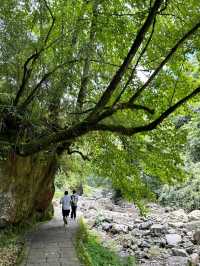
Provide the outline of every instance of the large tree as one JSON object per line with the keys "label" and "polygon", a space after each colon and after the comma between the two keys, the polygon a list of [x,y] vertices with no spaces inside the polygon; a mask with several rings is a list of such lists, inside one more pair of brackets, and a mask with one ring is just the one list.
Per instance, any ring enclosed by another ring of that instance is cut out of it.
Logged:
{"label": "large tree", "polygon": [[[12,158],[16,156],[22,162],[35,154],[51,154],[54,162],[55,156],[62,154],[66,150],[71,154],[74,143],[83,136],[92,132],[108,132],[130,136],[155,129],[166,118],[187,101],[200,92],[199,81],[199,70],[198,66],[200,41],[199,35],[200,21],[199,16],[200,2],[195,0],[186,1],[176,0],[147,0],[143,1],[119,0],[112,1],[92,0],[65,1],[29,0],[3,0],[0,9],[1,16],[0,23],[1,53],[0,66],[1,72],[0,115],[0,135],[1,151],[4,157],[11,154]],[[45,175],[50,171],[53,177],[52,163],[50,168]]]}

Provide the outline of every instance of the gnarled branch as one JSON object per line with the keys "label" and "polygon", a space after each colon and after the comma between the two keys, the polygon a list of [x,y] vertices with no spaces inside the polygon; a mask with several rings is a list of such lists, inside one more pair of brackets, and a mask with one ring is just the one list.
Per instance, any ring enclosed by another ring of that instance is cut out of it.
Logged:
{"label": "gnarled branch", "polygon": [[124,87],[118,96],[115,100],[113,105],[115,105],[121,98],[128,86],[132,80],[134,76],[136,69],[140,61],[147,49],[152,39],[155,27],[156,19],[155,17],[153,22],[152,29],[152,30],[147,42],[140,54],[134,67],[131,72],[131,74],[126,83]]}
{"label": "gnarled branch", "polygon": [[94,117],[97,113],[101,112],[102,110],[108,102],[113,93],[119,84],[127,69],[132,61],[145,37],[145,36],[153,22],[157,12],[162,4],[163,0],[156,0],[153,7],[151,8],[147,18],[138,33],[127,55],[122,64],[118,70],[113,77],[107,88],[103,94],[99,101],[95,107],[94,110],[90,116],[89,119]]}
{"label": "gnarled branch", "polygon": [[171,106],[165,111],[157,118],[153,121],[146,125],[135,127],[129,127],[129,128],[119,125],[120,126],[102,124],[98,124],[92,129],[103,131],[108,131],[113,132],[120,133],[124,135],[130,136],[141,132],[150,131],[154,129],[160,124],[161,124],[164,119],[166,118],[178,108],[183,104],[193,97],[199,93],[200,93],[200,86],[195,89],[195,90],[185,97],[180,100],[175,104]]}
{"label": "gnarled branch", "polygon": [[159,124],[179,107],[193,97],[200,93],[200,86],[193,91],[191,93],[180,100],[177,103],[170,107],[158,117],[158,118],[146,125],[139,126],[135,127],[129,127],[129,128],[119,125],[120,126],[101,124],[85,121],[81,122],[74,126],[67,129],[62,129],[57,132],[50,135],[45,136],[40,139],[37,139],[27,144],[24,144],[13,147],[19,155],[25,156],[47,149],[50,145],[55,146],[56,143],[61,143],[63,142],[71,144],[73,141],[89,132],[94,131],[107,131],[114,132],[129,136],[133,135],[140,132],[145,132],[150,131],[156,128]]}
{"label": "gnarled branch", "polygon": [[166,64],[185,40],[186,40],[199,29],[200,25],[200,22],[198,22],[195,26],[182,37],[174,46],[175,47],[172,47],[170,51],[164,59],[151,75],[149,78],[139,90],[130,98],[129,102],[131,103],[137,99],[140,95],[148,86],[151,82],[157,75],[162,69],[165,64],[166,66]]}

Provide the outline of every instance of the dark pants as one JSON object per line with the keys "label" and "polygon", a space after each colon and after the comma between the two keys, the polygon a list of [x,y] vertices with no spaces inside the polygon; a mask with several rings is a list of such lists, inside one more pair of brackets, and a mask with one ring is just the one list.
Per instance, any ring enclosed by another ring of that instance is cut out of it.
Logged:
{"label": "dark pants", "polygon": [[71,218],[74,219],[72,218],[76,219],[76,214],[77,206],[71,206]]}
{"label": "dark pants", "polygon": [[62,208],[62,213],[63,217],[68,217],[70,213],[70,210],[63,210]]}

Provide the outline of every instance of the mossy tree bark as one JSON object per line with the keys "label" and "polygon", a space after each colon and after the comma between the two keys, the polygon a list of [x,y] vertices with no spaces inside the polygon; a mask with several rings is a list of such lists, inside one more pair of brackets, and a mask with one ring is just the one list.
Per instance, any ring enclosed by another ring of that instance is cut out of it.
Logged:
{"label": "mossy tree bark", "polygon": [[8,224],[16,224],[34,215],[40,218],[44,215],[46,215],[46,211],[50,205],[54,194],[54,178],[57,168],[57,160],[55,154],[50,154],[46,155],[42,154],[38,154],[33,156],[23,157],[18,156],[14,153],[10,153],[8,158],[0,161],[0,184],[1,182],[0,191],[0,227],[5,226]]}

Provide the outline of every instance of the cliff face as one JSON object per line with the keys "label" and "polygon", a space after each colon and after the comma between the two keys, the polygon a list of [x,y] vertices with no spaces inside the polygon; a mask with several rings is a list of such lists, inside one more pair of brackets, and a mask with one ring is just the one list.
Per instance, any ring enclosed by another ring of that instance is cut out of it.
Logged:
{"label": "cliff face", "polygon": [[14,154],[10,154],[7,159],[0,160],[0,227],[3,227],[9,224],[15,224],[24,220],[31,216],[35,215],[40,218],[47,215],[47,211],[51,209],[51,202],[54,192],[54,178],[57,168],[57,164],[56,157],[53,155],[43,156],[45,155],[37,155],[26,157],[20,157]]}

